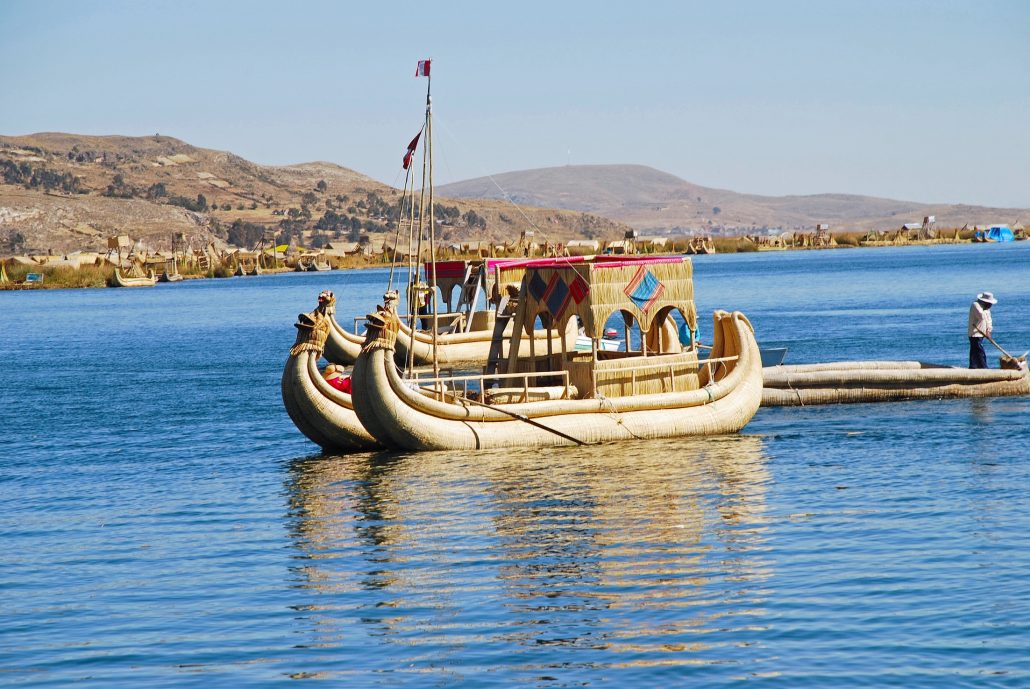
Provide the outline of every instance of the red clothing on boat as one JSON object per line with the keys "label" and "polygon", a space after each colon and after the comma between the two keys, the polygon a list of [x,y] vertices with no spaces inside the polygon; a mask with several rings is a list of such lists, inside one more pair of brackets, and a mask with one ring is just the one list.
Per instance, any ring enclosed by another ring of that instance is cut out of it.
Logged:
{"label": "red clothing on boat", "polygon": [[351,376],[346,376],[344,377],[338,377],[326,381],[329,385],[343,392],[350,394],[351,392]]}

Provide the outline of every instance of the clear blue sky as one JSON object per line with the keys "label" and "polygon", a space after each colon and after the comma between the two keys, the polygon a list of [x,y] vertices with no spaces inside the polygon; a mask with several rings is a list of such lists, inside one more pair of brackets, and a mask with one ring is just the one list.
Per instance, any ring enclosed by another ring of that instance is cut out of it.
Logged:
{"label": "clear blue sky", "polygon": [[918,201],[1030,207],[1030,2],[865,1],[759,2],[507,2],[197,2],[193,0],[134,2],[3,0],[0,4],[0,135],[55,131],[95,134],[170,134],[197,146],[228,150],[264,165],[329,160],[391,184],[399,184],[400,158],[422,119],[425,79],[414,79],[416,60],[432,56],[437,184],[500,172],[567,164],[637,163],[652,166],[699,184],[758,194],[856,193]]}

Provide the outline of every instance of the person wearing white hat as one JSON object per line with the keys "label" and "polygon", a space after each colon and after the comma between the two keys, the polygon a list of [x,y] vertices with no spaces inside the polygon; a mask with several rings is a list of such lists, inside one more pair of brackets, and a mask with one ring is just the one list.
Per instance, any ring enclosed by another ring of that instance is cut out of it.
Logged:
{"label": "person wearing white hat", "polygon": [[988,369],[986,354],[983,344],[984,337],[991,337],[993,328],[992,317],[990,311],[991,307],[996,304],[997,300],[991,292],[980,292],[970,307],[968,321],[968,335],[970,344],[969,369]]}

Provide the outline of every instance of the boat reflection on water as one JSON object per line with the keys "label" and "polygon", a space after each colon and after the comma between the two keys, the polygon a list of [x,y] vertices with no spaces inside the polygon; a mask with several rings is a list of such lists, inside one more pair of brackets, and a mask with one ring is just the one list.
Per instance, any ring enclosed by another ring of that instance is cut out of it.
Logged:
{"label": "boat reflection on water", "polygon": [[741,639],[762,626],[765,581],[770,577],[764,497],[769,478],[760,437],[728,436],[574,448],[558,451],[392,454],[387,453],[301,459],[292,464],[287,488],[289,529],[295,549],[293,575],[304,599],[296,608],[303,612],[314,646],[335,648],[332,663],[346,664],[346,652],[361,653],[363,666],[431,668],[444,657],[473,655],[484,668],[503,666],[516,673],[560,662],[546,650],[573,647],[587,652],[576,661],[590,667],[715,664],[757,662]]}

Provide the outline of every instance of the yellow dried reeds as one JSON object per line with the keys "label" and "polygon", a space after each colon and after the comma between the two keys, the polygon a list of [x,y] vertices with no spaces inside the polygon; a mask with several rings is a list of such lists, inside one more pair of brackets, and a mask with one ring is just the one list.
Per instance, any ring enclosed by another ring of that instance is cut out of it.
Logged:
{"label": "yellow dried reeds", "polygon": [[1030,373],[1024,370],[980,369],[976,370],[954,368],[909,361],[873,361],[869,362],[845,362],[777,367],[764,369],[763,406],[785,406],[966,397],[986,397],[1030,394]]}
{"label": "yellow dried reeds", "polygon": [[[574,315],[579,316],[586,334],[593,338],[601,338],[608,318],[615,312],[625,312],[634,318],[644,332],[650,331],[657,316],[666,313],[670,307],[679,309],[692,327],[696,322],[696,312],[693,301],[692,263],[685,257],[673,257],[660,261],[631,261],[615,263],[596,262],[528,268],[519,293],[527,316],[523,324],[528,332],[538,315],[544,314],[550,319],[557,319],[554,325],[560,328]],[[631,296],[636,285],[642,285],[641,292],[648,300],[634,300]],[[548,288],[535,290],[530,287],[532,282]]]}

